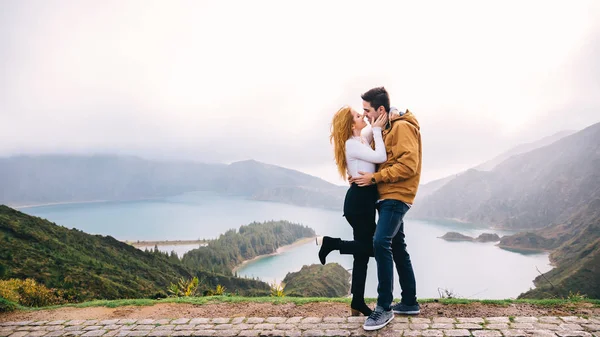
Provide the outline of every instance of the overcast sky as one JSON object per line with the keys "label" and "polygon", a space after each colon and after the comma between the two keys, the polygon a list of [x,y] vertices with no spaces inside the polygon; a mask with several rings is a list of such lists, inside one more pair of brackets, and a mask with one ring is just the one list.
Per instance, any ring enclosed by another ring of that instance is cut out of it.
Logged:
{"label": "overcast sky", "polygon": [[600,121],[600,1],[376,1],[208,1],[45,1],[0,0],[0,156],[28,153],[113,153],[138,155],[147,158],[164,158],[227,163],[250,158],[299,170],[339,183],[328,138],[331,116],[343,103],[361,109],[360,93],[382,84],[390,92],[392,104],[412,110],[421,123],[424,148],[423,182],[455,173],[480,163],[520,143],[529,142],[566,129],[578,130]]}

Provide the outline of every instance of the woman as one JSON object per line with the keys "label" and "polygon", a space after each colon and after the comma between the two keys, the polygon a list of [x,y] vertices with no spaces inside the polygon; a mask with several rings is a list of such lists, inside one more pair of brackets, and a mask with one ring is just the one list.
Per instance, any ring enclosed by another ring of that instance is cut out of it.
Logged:
{"label": "woman", "polygon": [[[343,241],[339,238],[324,236],[319,253],[320,262],[325,265],[327,255],[334,250],[339,250],[340,254],[354,254],[352,277],[352,293],[351,312],[354,317],[361,313],[366,316],[370,315],[372,310],[367,306],[364,300],[367,267],[370,256],[374,256],[373,251],[373,237],[375,230],[375,207],[378,196],[376,185],[360,187],[353,182],[347,192],[345,199],[343,213],[353,230],[354,241]],[[372,130],[361,137],[361,132],[367,125],[363,116],[346,105],[336,112],[333,118],[330,139],[334,146],[335,161],[339,173],[343,179],[347,179],[347,173],[351,176],[359,176],[359,171],[374,173],[376,168],[374,164],[386,162],[387,157],[382,135],[382,128],[387,122],[387,113],[380,116],[372,125]],[[370,147],[371,138],[375,144],[375,150]]]}

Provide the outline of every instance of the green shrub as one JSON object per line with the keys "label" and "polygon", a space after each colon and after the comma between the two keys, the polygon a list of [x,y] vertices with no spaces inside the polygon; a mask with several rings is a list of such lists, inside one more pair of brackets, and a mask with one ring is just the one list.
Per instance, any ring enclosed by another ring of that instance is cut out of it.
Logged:
{"label": "green shrub", "polygon": [[13,311],[17,309],[17,304],[4,298],[0,297],[0,313]]}

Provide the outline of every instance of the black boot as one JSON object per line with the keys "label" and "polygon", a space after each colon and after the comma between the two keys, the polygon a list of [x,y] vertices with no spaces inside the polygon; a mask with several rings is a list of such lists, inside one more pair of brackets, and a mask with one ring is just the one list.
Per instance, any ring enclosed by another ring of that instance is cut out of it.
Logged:
{"label": "black boot", "polygon": [[318,253],[320,261],[324,266],[326,263],[326,258],[329,253],[334,250],[339,250],[339,246],[341,242],[341,239],[337,238],[333,238],[326,236],[323,237],[322,245]]}
{"label": "black boot", "polygon": [[372,313],[372,309],[366,305],[366,304],[363,297],[358,298],[360,297],[356,296],[358,297],[353,297],[351,304],[351,312],[352,316],[359,316],[360,313],[364,314],[363,315],[368,317]]}

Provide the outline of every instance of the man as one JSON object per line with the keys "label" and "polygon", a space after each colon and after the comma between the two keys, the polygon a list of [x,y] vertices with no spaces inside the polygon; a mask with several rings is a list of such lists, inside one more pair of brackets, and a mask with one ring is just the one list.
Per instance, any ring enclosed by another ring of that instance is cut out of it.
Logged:
{"label": "man", "polygon": [[[416,297],[416,283],[410,257],[406,249],[403,218],[413,203],[420,182],[422,152],[420,128],[415,116],[408,110],[390,114],[390,98],[385,88],[380,87],[369,90],[362,95],[364,113],[372,121],[382,114],[389,114],[388,123],[383,131],[383,137],[387,152],[387,161],[379,166],[375,174],[360,172],[360,176],[352,177],[351,181],[361,186],[377,184],[380,199],[377,205],[379,217],[374,238],[374,251],[378,272],[378,296],[376,308],[367,319],[363,327],[366,330],[377,330],[388,324],[394,317],[393,313],[404,314],[420,314],[420,309]],[[392,307],[393,293],[393,262],[395,262],[402,292],[400,302]]]}

